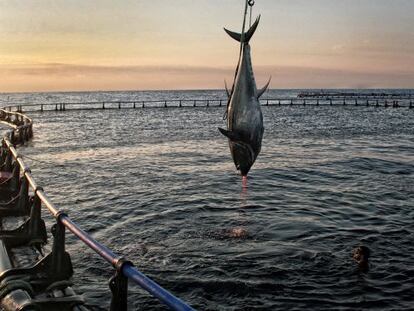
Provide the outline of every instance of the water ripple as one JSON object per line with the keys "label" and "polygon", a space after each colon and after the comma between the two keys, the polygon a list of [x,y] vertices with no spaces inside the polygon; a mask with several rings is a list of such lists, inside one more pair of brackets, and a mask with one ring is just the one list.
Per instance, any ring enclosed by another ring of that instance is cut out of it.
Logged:
{"label": "water ripple", "polygon": [[[96,238],[133,261],[139,269],[200,310],[376,310],[411,310],[414,303],[412,292],[414,285],[414,150],[413,145],[414,119],[408,110],[343,107],[264,107],[265,134],[262,152],[252,170],[247,189],[242,189],[240,177],[235,174],[227,143],[216,130],[222,125],[222,108],[128,110],[33,114],[35,122],[35,139],[21,151],[37,161],[25,159],[54,202]],[[107,308],[110,296],[107,286],[110,268],[83,245],[69,236],[68,250],[74,259],[76,288],[98,311]],[[132,309],[164,310],[155,300],[138,288],[130,286]],[[351,259],[352,249],[361,243],[371,249],[370,271],[360,272]]]}

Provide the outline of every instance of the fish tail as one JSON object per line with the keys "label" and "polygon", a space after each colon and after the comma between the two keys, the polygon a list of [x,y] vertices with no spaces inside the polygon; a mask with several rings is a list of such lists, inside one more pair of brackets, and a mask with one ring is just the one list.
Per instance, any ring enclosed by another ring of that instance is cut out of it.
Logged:
{"label": "fish tail", "polygon": [[255,22],[245,34],[243,35],[239,33],[228,30],[225,27],[224,29],[228,35],[237,41],[243,43],[249,43],[250,40],[254,34],[256,30],[260,20],[260,15],[259,15],[256,20]]}

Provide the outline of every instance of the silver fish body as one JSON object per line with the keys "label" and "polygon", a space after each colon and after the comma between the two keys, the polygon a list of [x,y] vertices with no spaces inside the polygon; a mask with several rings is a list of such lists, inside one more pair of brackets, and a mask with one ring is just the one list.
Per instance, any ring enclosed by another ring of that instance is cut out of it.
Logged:
{"label": "silver fish body", "polygon": [[227,111],[227,130],[219,129],[221,133],[227,137],[229,141],[230,151],[236,167],[245,177],[254,163],[261,150],[262,141],[264,130],[262,113],[259,98],[266,90],[270,82],[262,89],[258,91],[256,84],[252,65],[249,41],[257,27],[259,21],[259,17],[254,24],[246,34],[242,35],[226,30],[231,37],[241,42],[241,53],[236,76],[232,90],[232,92],[228,92],[230,96]]}

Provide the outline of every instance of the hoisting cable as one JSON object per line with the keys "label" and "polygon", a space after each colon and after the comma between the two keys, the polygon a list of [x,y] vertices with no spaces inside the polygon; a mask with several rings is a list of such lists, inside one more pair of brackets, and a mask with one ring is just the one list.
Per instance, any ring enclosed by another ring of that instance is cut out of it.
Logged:
{"label": "hoisting cable", "polygon": [[228,107],[230,103],[230,100],[234,91],[235,82],[236,80],[239,69],[241,57],[242,55],[245,33],[246,18],[247,18],[248,9],[250,6],[250,28],[251,26],[251,22],[252,8],[256,1],[252,0],[246,0],[244,14],[242,30],[241,35],[240,46],[239,59],[238,64],[236,68],[233,84],[227,104],[227,107],[225,112],[223,116],[223,120],[226,120],[228,115]]}

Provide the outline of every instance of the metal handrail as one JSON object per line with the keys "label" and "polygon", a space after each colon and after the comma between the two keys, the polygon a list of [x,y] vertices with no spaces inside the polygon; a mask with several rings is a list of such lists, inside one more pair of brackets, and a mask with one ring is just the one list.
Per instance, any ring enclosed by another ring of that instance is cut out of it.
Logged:
{"label": "metal handrail", "polygon": [[[137,269],[131,263],[115,253],[110,249],[93,238],[83,230],[74,222],[70,218],[65,212],[59,210],[50,200],[44,191],[42,187],[38,186],[31,173],[30,168],[26,165],[14,146],[10,139],[12,132],[26,126],[32,126],[32,120],[23,114],[19,113],[18,115],[23,117],[27,121],[31,123],[21,126],[17,126],[11,123],[3,122],[14,128],[6,134],[3,141],[20,167],[23,173],[34,193],[41,201],[51,213],[57,221],[61,223],[85,244],[114,267],[126,277],[158,299],[172,310],[185,311],[194,310],[193,308],[166,290]],[[1,114],[16,115],[16,112],[10,112],[0,109]]]}

